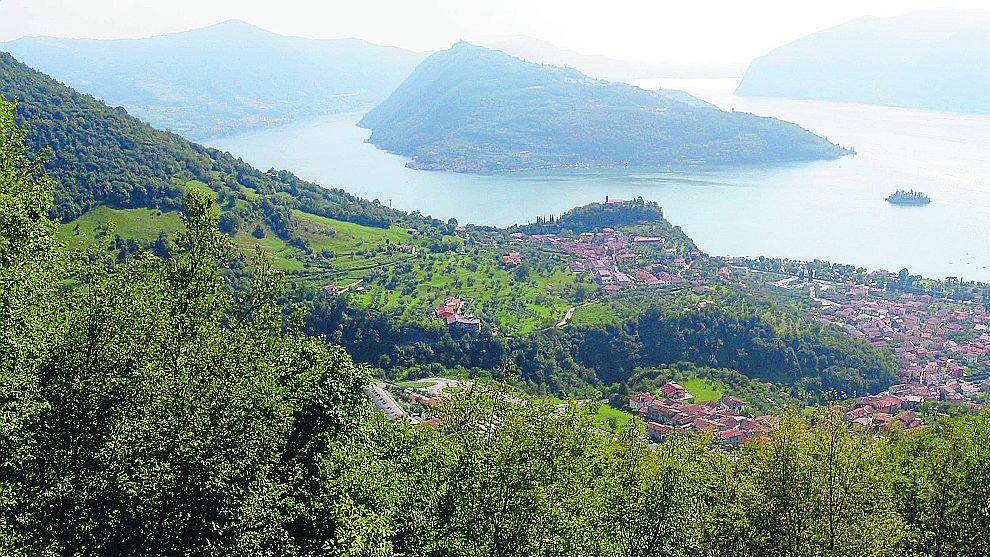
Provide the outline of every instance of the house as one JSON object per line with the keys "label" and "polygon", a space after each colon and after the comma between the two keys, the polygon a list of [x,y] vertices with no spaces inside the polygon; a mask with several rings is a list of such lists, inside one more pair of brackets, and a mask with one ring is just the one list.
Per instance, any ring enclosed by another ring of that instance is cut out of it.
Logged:
{"label": "house", "polygon": [[333,285],[326,285],[321,288],[324,292],[331,296],[336,296],[344,292],[346,290],[341,287]]}
{"label": "house", "polygon": [[637,411],[642,408],[647,407],[656,399],[652,394],[645,392],[641,393],[629,396],[629,408],[634,411]]}
{"label": "house", "polygon": [[715,434],[716,438],[723,446],[732,447],[736,447],[742,444],[746,440],[747,436],[746,432],[738,429],[729,429],[731,430],[720,431]]}
{"label": "house", "polygon": [[522,263],[521,256],[520,252],[514,251],[502,256],[503,261],[507,266],[512,267],[518,266]]}
{"label": "house", "polygon": [[685,387],[673,382],[669,382],[660,387],[660,394],[666,398],[677,400],[685,400],[687,396],[693,401],[693,396],[689,393]]}
{"label": "house", "polygon": [[921,425],[921,421],[916,412],[910,411],[901,411],[896,417],[897,421],[904,427],[910,429],[916,428]]}
{"label": "house", "polygon": [[746,406],[744,402],[740,399],[734,396],[724,396],[720,402],[723,407],[733,410],[737,412],[741,412]]}
{"label": "house", "polygon": [[646,422],[648,435],[651,441],[659,443],[664,441],[669,435],[675,432],[675,428],[673,426],[661,424],[653,422]]}
{"label": "house", "polygon": [[873,407],[868,405],[866,406],[861,406],[846,413],[846,419],[852,422],[854,422],[859,419],[868,416],[873,413]]}
{"label": "house", "polygon": [[435,309],[435,315],[439,318],[445,319],[451,317],[455,314],[455,308],[448,306],[441,306]]}
{"label": "house", "polygon": [[441,424],[440,418],[434,417],[414,424],[414,427],[420,427],[427,426],[437,428],[439,428]]}
{"label": "house", "polygon": [[481,332],[481,321],[479,318],[458,313],[445,319],[446,323],[449,328],[475,332]]}

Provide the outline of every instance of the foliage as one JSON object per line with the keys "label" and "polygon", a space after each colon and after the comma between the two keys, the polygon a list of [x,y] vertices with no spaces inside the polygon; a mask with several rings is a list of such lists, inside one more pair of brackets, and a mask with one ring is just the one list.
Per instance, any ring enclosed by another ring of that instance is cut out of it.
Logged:
{"label": "foliage", "polygon": [[[371,375],[323,337],[302,335],[302,308],[280,303],[284,281],[260,250],[246,288],[234,289],[233,241],[219,230],[214,194],[195,188],[186,190],[184,220],[165,259],[140,249],[120,262],[109,252],[110,235],[78,252],[59,244],[50,217],[53,183],[27,151],[11,105],[0,100],[0,555],[28,555],[443,556],[727,556],[984,557],[990,532],[990,415],[944,419],[919,432],[860,433],[849,428],[840,414],[827,410],[808,418],[788,414],[768,437],[729,454],[707,437],[674,436],[652,448],[635,419],[617,434],[606,430],[591,409],[575,401],[529,398],[497,382],[479,382],[446,398],[436,409],[439,426],[410,427],[373,412],[362,391]],[[543,362],[562,348],[528,345],[512,349],[534,351],[526,361]],[[784,338],[802,329],[775,320],[773,329]],[[509,379],[518,371],[509,359],[494,368]],[[552,331],[546,341],[562,340],[563,331]],[[472,353],[479,360],[504,355]]]}
{"label": "foliage", "polygon": [[52,183],[39,175],[39,166],[25,157],[7,105],[3,105],[0,180],[3,249],[0,270],[0,404],[3,433],[0,445],[0,554],[289,554],[291,548],[305,546],[315,529],[342,528],[351,533],[347,498],[327,500],[330,486],[339,482],[322,463],[363,428],[373,426],[361,388],[368,380],[367,371],[354,366],[342,350],[299,333],[294,316],[285,321],[278,299],[281,279],[260,256],[250,288],[235,297],[223,275],[231,245],[217,230],[211,195],[190,191],[184,229],[176,240],[176,252],[166,261],[146,254],[118,265],[102,246],[80,253],[67,253],[54,242],[54,225],[46,218]]}
{"label": "foliage", "polygon": [[551,220],[541,219],[536,223],[511,228],[527,234],[575,233],[599,231],[605,228],[617,229],[639,224],[648,224],[656,235],[668,238],[672,244],[683,244],[688,251],[697,249],[693,242],[680,228],[672,225],[664,217],[663,211],[657,202],[645,201],[641,196],[629,201],[594,203],[574,208]]}

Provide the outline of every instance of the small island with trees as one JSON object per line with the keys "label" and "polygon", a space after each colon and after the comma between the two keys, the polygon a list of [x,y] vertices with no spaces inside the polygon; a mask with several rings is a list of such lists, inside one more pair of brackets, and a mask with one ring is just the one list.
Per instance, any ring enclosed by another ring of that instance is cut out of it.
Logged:
{"label": "small island with trees", "polygon": [[890,203],[896,205],[910,205],[914,206],[921,205],[926,205],[931,202],[930,198],[922,192],[913,190],[908,191],[902,190],[898,190],[885,199]]}

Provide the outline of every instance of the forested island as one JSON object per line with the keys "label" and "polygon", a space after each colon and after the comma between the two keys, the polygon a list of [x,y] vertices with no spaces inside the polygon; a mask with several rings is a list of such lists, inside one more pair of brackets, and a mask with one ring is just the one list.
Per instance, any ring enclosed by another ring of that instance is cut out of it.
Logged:
{"label": "forested island", "polygon": [[589,78],[574,70],[526,62],[503,53],[463,42],[427,58],[386,100],[368,113],[358,124],[371,130],[369,141],[382,149],[412,158],[408,166],[423,169],[477,172],[562,167],[658,167],[758,163],[826,159],[845,155],[851,152],[791,123],[740,112],[725,112],[700,101],[685,102],[685,93],[674,95]]}
{"label": "forested island", "polygon": [[[920,285],[906,270],[899,290],[853,284],[857,270],[823,264],[725,259],[707,255],[650,200],[611,198],[510,229],[471,226],[401,211],[301,180],[284,170],[260,171],[233,157],[162,132],[0,54],[0,90],[19,102],[0,101],[0,491],[0,554],[190,555],[615,555],[804,555],[909,556],[980,555],[990,534],[986,486],[990,486],[990,421],[979,411],[983,393],[967,391],[988,375],[981,327],[988,317],[985,285],[955,285],[960,299],[902,298]],[[738,447],[727,446],[723,432],[687,426],[651,445],[655,425],[625,412],[640,393],[657,393],[679,380],[702,405],[730,404],[741,423],[758,418],[769,427]],[[889,401],[899,383],[912,381],[908,358],[941,382],[910,420],[859,409]],[[406,390],[424,414],[418,426],[378,411],[366,392],[381,381]],[[908,336],[915,321],[943,335],[939,349],[885,344],[883,315],[901,314]],[[434,398],[415,392],[435,374],[459,386]],[[958,351],[973,355],[964,366],[945,367]],[[460,327],[457,315],[476,315],[480,327]],[[857,320],[865,308],[876,320]]]}

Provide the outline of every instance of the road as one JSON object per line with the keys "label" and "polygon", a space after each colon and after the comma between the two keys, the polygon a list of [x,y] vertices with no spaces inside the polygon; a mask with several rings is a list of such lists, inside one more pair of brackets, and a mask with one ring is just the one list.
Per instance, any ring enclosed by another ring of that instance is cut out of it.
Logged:
{"label": "road", "polygon": [[385,412],[390,420],[394,420],[401,417],[408,419],[408,415],[399,404],[384,387],[384,383],[376,382],[365,387],[364,392],[370,397],[377,407]]}

